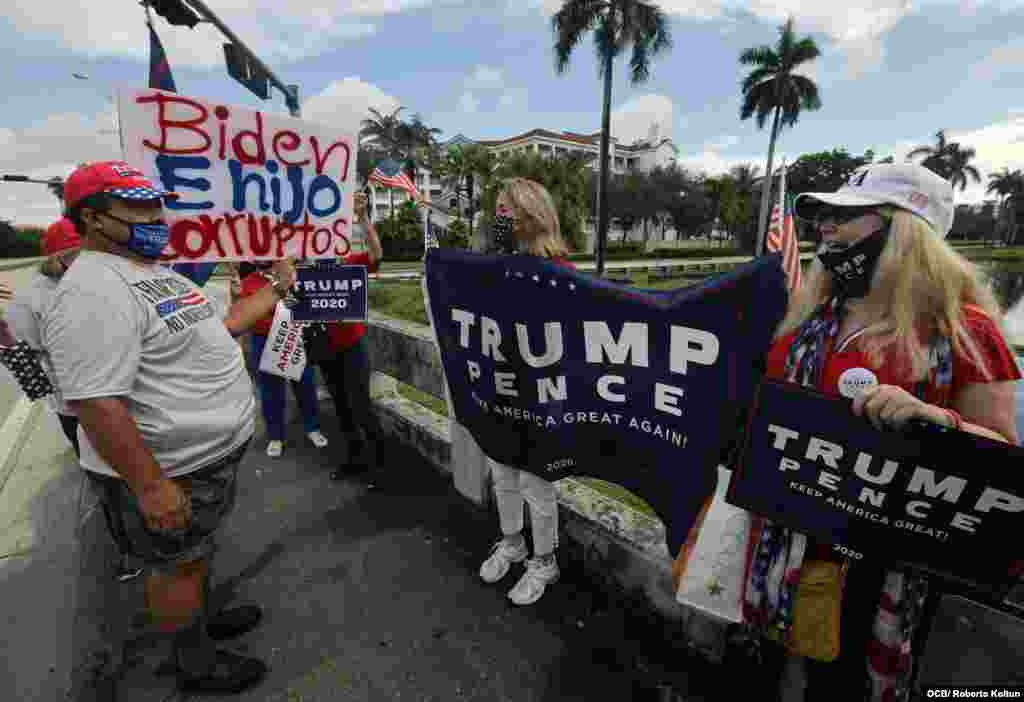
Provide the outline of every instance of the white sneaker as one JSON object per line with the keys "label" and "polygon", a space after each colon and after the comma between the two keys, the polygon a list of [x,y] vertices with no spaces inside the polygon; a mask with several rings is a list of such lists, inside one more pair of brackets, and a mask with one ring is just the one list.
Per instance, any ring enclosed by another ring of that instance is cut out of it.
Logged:
{"label": "white sneaker", "polygon": [[559,576],[558,563],[553,559],[545,563],[535,558],[527,561],[526,572],[508,594],[509,599],[517,605],[529,605],[538,601],[544,593],[547,585],[556,582]]}
{"label": "white sneaker", "polygon": [[497,583],[507,574],[511,563],[518,563],[526,560],[528,553],[524,539],[520,538],[517,545],[510,542],[507,538],[503,538],[492,547],[491,554],[481,567],[479,572],[482,580],[489,584]]}
{"label": "white sneaker", "polygon": [[317,449],[322,449],[328,445],[328,439],[318,430],[316,431],[308,432],[307,436]]}
{"label": "white sneaker", "polygon": [[283,441],[277,440],[272,440],[268,442],[266,452],[268,457],[277,458],[281,456],[283,451]]}

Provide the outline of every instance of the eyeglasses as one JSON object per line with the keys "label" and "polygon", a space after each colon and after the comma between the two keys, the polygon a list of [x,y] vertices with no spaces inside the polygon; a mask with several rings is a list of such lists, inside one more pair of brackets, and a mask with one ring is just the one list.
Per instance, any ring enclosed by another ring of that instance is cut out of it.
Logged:
{"label": "eyeglasses", "polygon": [[875,206],[860,206],[852,207],[823,204],[808,212],[806,216],[801,218],[806,222],[819,225],[830,220],[837,225],[842,225],[869,214],[878,214]]}

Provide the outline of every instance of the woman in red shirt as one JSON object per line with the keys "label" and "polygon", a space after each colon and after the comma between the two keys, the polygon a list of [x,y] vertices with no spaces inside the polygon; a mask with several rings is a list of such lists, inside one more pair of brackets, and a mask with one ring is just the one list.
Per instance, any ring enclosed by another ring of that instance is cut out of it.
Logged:
{"label": "woman in red shirt", "polygon": [[[560,575],[555,553],[558,541],[557,498],[554,485],[532,473],[487,459],[494,481],[494,490],[503,538],[494,545],[490,555],[480,568],[480,578],[489,584],[498,582],[508,573],[511,563],[527,561],[526,571],[508,595],[515,605],[533,604],[540,599],[548,585],[554,583]],[[541,184],[522,178],[507,179],[497,199],[494,230],[497,247],[503,253],[518,253],[546,258],[569,268],[576,268],[567,258],[568,248],[561,235],[558,213],[551,196]],[[522,531],[524,524],[524,501],[530,508],[534,557],[527,560],[528,550]]]}
{"label": "woman in red shirt", "polygon": [[[273,320],[273,311],[253,326],[250,339],[251,363],[257,376],[261,399],[261,409],[267,429],[268,442],[266,450],[268,456],[272,458],[280,457],[283,451],[285,435],[285,379],[279,376],[259,371],[259,365]],[[300,382],[289,382],[301,410],[306,435],[317,448],[327,447],[328,441],[321,431],[319,408],[312,366],[308,364]],[[241,284],[240,297],[249,297],[271,283],[268,274],[274,262],[269,261],[255,264],[243,263],[240,267]]]}
{"label": "woman in red shirt", "polygon": [[[796,215],[819,230],[823,243],[801,288],[794,295],[767,359],[767,375],[853,399],[852,411],[878,427],[900,428],[912,419],[921,419],[1006,442],[1017,443],[1013,387],[1021,375],[1000,327],[1001,311],[977,269],[945,243],[954,216],[951,184],[921,166],[906,163],[870,165],[855,173],[847,184],[834,193],[806,193],[797,200]],[[783,699],[903,700],[913,667],[912,639],[919,620],[928,582],[861,560],[849,567],[842,595],[839,657],[830,663],[788,656],[780,690]],[[804,561],[838,560],[829,544],[810,543],[804,536],[765,520],[761,526],[746,595],[747,619],[777,634],[773,639],[786,641]]]}
{"label": "woman in red shirt", "polygon": [[[379,433],[370,403],[370,379],[372,371],[366,338],[366,325],[361,322],[338,322],[327,325],[332,355],[329,359],[318,363],[335,407],[340,429],[347,441],[347,461],[335,470],[331,477],[336,480],[365,471],[370,465]],[[353,229],[356,236],[365,236],[366,252],[350,254],[342,259],[345,265],[365,265],[370,273],[375,273],[383,256],[383,250],[375,227],[370,219],[367,196],[358,192],[354,198],[355,223]]]}

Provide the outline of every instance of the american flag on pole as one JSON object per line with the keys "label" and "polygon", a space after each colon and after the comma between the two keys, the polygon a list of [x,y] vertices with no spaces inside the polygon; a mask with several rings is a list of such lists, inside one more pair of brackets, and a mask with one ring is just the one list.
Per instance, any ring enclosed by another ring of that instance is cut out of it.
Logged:
{"label": "american flag on pole", "polygon": [[781,172],[778,203],[774,206],[766,238],[766,248],[769,253],[781,253],[783,258],[783,266],[787,279],[787,285],[790,293],[799,288],[801,279],[800,251],[795,229],[791,201],[786,192],[785,176],[786,172],[785,162]]}
{"label": "american flag on pole", "polygon": [[[150,55],[149,88],[169,92],[177,92],[176,87],[168,60],[162,44],[151,23],[148,23],[150,38]],[[217,262],[205,263],[184,263],[172,265],[172,269],[188,278],[201,287],[205,285],[217,267]]]}
{"label": "american flag on pole", "polygon": [[415,198],[419,199],[420,195],[415,185],[406,173],[401,169],[401,164],[392,159],[386,159],[378,163],[368,179],[385,187],[404,190]]}

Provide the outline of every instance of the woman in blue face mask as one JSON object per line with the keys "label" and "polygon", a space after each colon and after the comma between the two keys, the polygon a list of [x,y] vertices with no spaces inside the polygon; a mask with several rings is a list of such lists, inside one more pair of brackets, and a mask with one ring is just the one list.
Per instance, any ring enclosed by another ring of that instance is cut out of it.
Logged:
{"label": "woman in blue face mask", "polygon": [[[977,268],[946,244],[955,211],[951,184],[917,164],[872,164],[856,172],[836,193],[803,193],[795,203],[796,217],[821,235],[822,244],[799,289],[794,294],[767,358],[767,375],[853,400],[852,413],[866,418],[878,428],[902,429],[910,420],[923,420],[1006,442],[1017,443],[1012,386],[1021,376],[1001,328],[1001,311]],[[917,653],[912,647],[928,586],[925,580],[862,560],[846,564],[829,543],[816,543],[769,520],[755,530],[755,559],[747,585],[745,617],[763,630],[784,659],[781,699],[828,699],[843,690],[844,699],[903,699]],[[829,574],[827,585],[839,594],[841,604],[837,621],[825,610],[801,609],[800,592],[822,591],[822,574]],[[801,617],[833,635],[839,651],[821,637],[796,641],[791,635],[793,621]],[[782,578],[762,577],[767,573],[785,574]]]}

